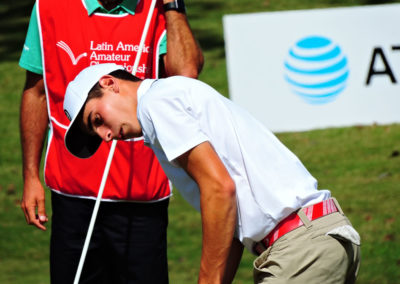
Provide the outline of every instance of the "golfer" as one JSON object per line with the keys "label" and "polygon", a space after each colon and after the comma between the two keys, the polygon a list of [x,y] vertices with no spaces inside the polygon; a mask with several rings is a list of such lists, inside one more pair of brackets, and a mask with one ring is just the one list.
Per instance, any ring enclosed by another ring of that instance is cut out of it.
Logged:
{"label": "golfer", "polygon": [[153,149],[167,175],[186,200],[201,213],[203,231],[199,283],[231,283],[233,279],[245,247],[258,256],[254,262],[254,283],[354,283],[359,266],[360,238],[328,190],[318,190],[316,181],[293,153],[288,150],[274,135],[248,113],[231,102],[209,86],[199,81],[179,76],[156,80],[152,79],[140,80],[116,64],[103,64],[86,68],[68,85],[64,101],[64,110],[71,122],[65,137],[66,146],[71,153],[79,157],[87,157],[95,153],[102,140],[138,138],[143,135],[145,144]]}

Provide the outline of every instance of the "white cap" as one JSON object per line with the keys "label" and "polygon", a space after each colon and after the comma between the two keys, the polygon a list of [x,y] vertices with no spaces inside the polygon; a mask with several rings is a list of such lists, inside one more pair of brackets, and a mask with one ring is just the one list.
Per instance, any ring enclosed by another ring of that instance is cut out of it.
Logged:
{"label": "white cap", "polygon": [[97,151],[102,141],[100,137],[96,135],[90,135],[82,130],[78,122],[75,121],[82,109],[87,99],[89,92],[102,76],[109,74],[116,70],[125,69],[121,66],[113,63],[108,63],[104,64],[100,64],[91,66],[84,69],[76,76],[74,80],[69,83],[65,93],[63,109],[66,115],[71,122],[68,128],[64,139],[66,147],[71,154],[80,158],[89,158]]}

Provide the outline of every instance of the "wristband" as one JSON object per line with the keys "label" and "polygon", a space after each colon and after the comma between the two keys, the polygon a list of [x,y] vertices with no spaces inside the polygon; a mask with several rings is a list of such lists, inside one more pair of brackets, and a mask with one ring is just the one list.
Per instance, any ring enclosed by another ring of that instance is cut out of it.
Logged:
{"label": "wristband", "polygon": [[181,13],[185,13],[186,9],[185,10],[185,5],[183,0],[174,0],[174,1],[167,3],[163,5],[163,8],[165,12],[172,10],[174,10]]}

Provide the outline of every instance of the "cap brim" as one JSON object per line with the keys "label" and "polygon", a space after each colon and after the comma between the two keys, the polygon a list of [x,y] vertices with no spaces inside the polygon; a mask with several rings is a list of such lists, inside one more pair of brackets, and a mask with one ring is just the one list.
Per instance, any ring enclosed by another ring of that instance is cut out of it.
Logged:
{"label": "cap brim", "polygon": [[70,127],[67,132],[65,136],[65,143],[66,147],[70,153],[77,157],[82,158],[89,158],[97,151],[101,144],[102,140],[98,135],[91,135],[82,130],[78,123],[73,123],[76,121],[72,121]]}

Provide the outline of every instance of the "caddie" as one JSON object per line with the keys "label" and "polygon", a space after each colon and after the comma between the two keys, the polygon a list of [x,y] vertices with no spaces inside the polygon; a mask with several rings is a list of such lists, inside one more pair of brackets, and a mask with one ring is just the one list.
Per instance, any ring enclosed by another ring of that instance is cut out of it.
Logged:
{"label": "caddie", "polygon": [[[114,153],[112,143],[102,143],[98,151],[89,159],[81,160],[70,154],[65,147],[64,138],[69,121],[63,112],[63,99],[68,84],[80,71],[89,66],[101,63],[114,63],[122,65],[141,78],[155,78],[176,75],[197,77],[203,65],[203,54],[190,28],[184,0],[35,0],[19,65],[26,70],[26,79],[21,98],[20,119],[23,183],[21,207],[27,223],[41,230],[47,230],[46,222],[51,218],[49,250],[50,283],[63,284],[73,283],[80,264],[84,263],[79,283],[103,283],[168,284],[167,234],[169,198],[172,194],[170,183],[150,148],[144,146],[142,137],[117,142]],[[87,253],[82,254],[96,198],[100,193],[102,205],[98,213]],[[45,188],[41,181],[40,167],[43,148],[45,151],[43,173]],[[46,206],[51,205],[51,217],[46,214]],[[112,161],[105,174],[105,168],[108,160]],[[105,191],[99,191],[101,185]]]}
{"label": "caddie", "polygon": [[201,213],[203,231],[199,283],[231,283],[233,279],[245,247],[257,256],[254,262],[254,283],[355,283],[360,259],[360,237],[342,211],[336,199],[332,198],[329,190],[318,190],[316,179],[308,172],[299,159],[256,119],[206,84],[194,79],[178,76],[162,79],[138,79],[116,64],[103,64],[86,68],[68,85],[64,101],[64,110],[72,120],[65,137],[66,148],[77,157],[89,156],[95,153],[102,139],[106,141],[144,136],[145,144],[153,150],[167,175],[188,202]]}

